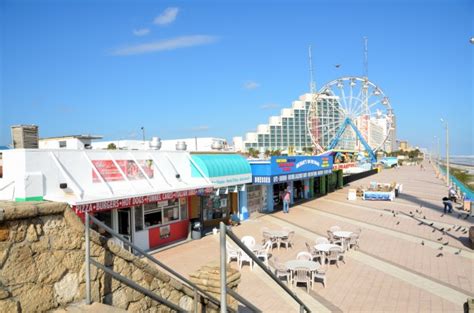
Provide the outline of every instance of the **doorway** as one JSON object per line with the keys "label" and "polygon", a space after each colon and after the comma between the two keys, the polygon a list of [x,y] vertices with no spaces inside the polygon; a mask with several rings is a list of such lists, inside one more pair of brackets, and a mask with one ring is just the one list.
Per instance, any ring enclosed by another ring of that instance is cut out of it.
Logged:
{"label": "doorway", "polygon": [[[132,242],[131,220],[131,213],[130,208],[125,208],[127,209],[121,209],[117,210],[118,216],[118,233],[131,242]],[[129,250],[131,249],[129,246],[123,245],[124,248]]]}

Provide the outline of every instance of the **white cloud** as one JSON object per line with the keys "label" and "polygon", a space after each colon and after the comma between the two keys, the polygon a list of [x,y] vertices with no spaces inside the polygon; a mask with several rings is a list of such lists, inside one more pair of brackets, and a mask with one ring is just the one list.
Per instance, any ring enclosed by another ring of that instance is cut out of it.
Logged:
{"label": "white cloud", "polygon": [[243,88],[249,90],[255,89],[261,86],[260,85],[260,84],[254,81],[246,81],[245,83],[244,81]]}
{"label": "white cloud", "polygon": [[159,25],[166,25],[172,23],[176,18],[179,11],[179,8],[175,7],[169,7],[164,10],[161,14],[154,19],[153,23]]}
{"label": "white cloud", "polygon": [[142,29],[137,29],[135,30],[134,28],[133,33],[135,36],[144,36],[150,33],[150,29],[146,28],[140,28]]}
{"label": "white cloud", "polygon": [[202,125],[202,126],[195,127],[190,130],[194,131],[207,131],[211,128],[210,127],[206,125]]}
{"label": "white cloud", "polygon": [[141,54],[163,51],[196,46],[210,44],[216,41],[218,39],[216,37],[207,35],[193,35],[189,36],[183,36],[170,39],[163,40],[152,42],[136,45],[127,46],[115,49],[110,54],[118,56],[123,56]]}
{"label": "white cloud", "polygon": [[270,104],[265,104],[260,106],[261,109],[273,109],[281,107],[277,104],[273,103],[268,103]]}

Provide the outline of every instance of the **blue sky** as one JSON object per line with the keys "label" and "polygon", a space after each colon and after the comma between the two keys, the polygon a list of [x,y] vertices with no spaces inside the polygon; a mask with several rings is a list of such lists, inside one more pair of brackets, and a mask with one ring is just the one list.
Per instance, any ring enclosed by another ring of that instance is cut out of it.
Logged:
{"label": "blue sky", "polygon": [[435,135],[444,137],[440,116],[449,121],[453,154],[473,154],[474,46],[468,42],[474,34],[474,3],[469,0],[395,1],[230,1],[223,3],[216,1],[4,1],[0,3],[1,51],[0,145],[10,143],[9,126],[13,124],[38,124],[42,137],[72,134],[101,134],[107,139],[124,139],[141,138],[141,126],[145,126],[147,137],[154,135],[165,139],[201,136],[216,136],[230,139],[256,129],[257,124],[266,123],[269,116],[277,114],[309,89],[308,45],[313,45],[313,59],[318,86],[343,75],[363,75],[363,36],[369,37],[369,79],[384,90],[391,100],[398,121],[398,138],[409,140],[412,144],[433,148]]}

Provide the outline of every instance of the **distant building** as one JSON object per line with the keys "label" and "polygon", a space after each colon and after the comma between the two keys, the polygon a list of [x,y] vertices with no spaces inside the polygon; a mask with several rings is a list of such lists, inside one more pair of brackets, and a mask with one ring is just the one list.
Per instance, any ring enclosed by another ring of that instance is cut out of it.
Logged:
{"label": "distant building", "polygon": [[82,135],[67,135],[69,136],[64,136],[43,138],[39,139],[39,148],[42,149],[92,149],[92,140],[102,139],[102,136]]}
{"label": "distant building", "polygon": [[220,151],[229,151],[230,149],[226,139],[214,137],[201,137],[166,140],[161,140],[156,137],[152,141],[134,140],[118,140],[94,142],[92,145],[93,149],[107,149],[110,144],[115,144],[116,149],[125,150],[146,150],[153,149],[153,144],[154,140],[159,142],[159,147],[157,146],[158,149],[165,151],[184,150],[192,152],[193,151],[205,152]]}
{"label": "distant building", "polygon": [[14,149],[22,148],[27,149],[34,149],[38,148],[38,125],[13,125],[11,127],[12,145]]}
{"label": "distant building", "polygon": [[[312,148],[313,146],[308,126],[308,120],[312,96],[310,93],[300,96],[299,100],[293,102],[291,108],[282,109],[280,116],[270,116],[268,124],[258,125],[256,132],[250,132],[246,134],[245,139],[241,137],[233,137],[233,143],[236,151],[247,151],[252,148],[263,152],[267,150],[280,150],[285,151],[292,150],[298,153],[303,152],[305,148]],[[335,112],[334,120],[338,120],[341,118],[333,107],[338,106],[337,97],[320,94],[318,98],[318,112]],[[318,134],[323,146],[334,136],[330,132],[324,134]],[[317,119],[313,122],[317,124]],[[336,130],[328,130],[332,132]]]}
{"label": "distant building", "polygon": [[409,146],[408,141],[406,141],[400,140],[399,143],[399,150],[404,151],[408,151],[410,150]]}

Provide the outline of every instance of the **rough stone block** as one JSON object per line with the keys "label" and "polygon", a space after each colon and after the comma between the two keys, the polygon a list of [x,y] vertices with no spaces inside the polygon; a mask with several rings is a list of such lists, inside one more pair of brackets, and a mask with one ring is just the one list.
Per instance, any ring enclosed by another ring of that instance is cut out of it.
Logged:
{"label": "rough stone block", "polygon": [[11,299],[7,299],[5,300],[0,300],[0,312],[9,313],[20,313],[21,311],[20,306],[18,301]]}
{"label": "rough stone block", "polygon": [[79,281],[77,273],[67,273],[61,280],[54,284],[54,292],[55,300],[60,304],[66,304],[72,301],[77,293],[79,288]]}
{"label": "rough stone block", "polygon": [[[9,256],[7,258],[2,269],[0,277],[2,277],[2,280],[5,285],[12,285],[25,283],[32,282],[36,282],[38,278],[38,274],[37,270],[36,265],[32,256],[32,251],[28,246],[24,245],[15,245],[10,248]],[[21,270],[17,269],[20,264],[21,266]]]}
{"label": "rough stone block", "polygon": [[29,242],[35,242],[39,240],[39,237],[36,232],[36,228],[34,224],[30,224],[27,229],[26,236],[26,240]]}
{"label": "rough stone block", "polygon": [[58,281],[64,274],[67,270],[56,258],[49,253],[45,252],[34,256],[35,264],[36,262],[36,267],[38,274],[38,282],[45,284],[52,284]]}
{"label": "rough stone block", "polygon": [[12,245],[10,242],[0,242],[0,269],[2,268],[5,262],[6,261],[10,251],[10,249]]}
{"label": "rough stone block", "polygon": [[43,312],[51,309],[57,306],[54,300],[53,291],[52,285],[25,284],[22,287],[12,291],[12,295],[20,302],[22,312]]}
{"label": "rough stone block", "polygon": [[10,231],[7,225],[5,224],[0,224],[0,242],[2,242],[8,240],[9,238]]}

